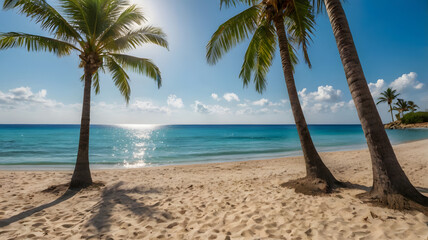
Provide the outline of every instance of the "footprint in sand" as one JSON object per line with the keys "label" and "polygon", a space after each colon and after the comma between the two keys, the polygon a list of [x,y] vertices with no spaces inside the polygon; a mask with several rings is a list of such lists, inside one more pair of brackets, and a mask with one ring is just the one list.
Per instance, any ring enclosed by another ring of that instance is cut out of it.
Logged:
{"label": "footprint in sand", "polygon": [[179,224],[176,222],[174,222],[170,224],[166,227],[169,229],[173,228]]}
{"label": "footprint in sand", "polygon": [[63,224],[62,227],[66,228],[70,228],[74,226],[74,224]]}
{"label": "footprint in sand", "polygon": [[36,228],[41,226],[45,224],[41,222],[39,222],[34,224],[31,226]]}

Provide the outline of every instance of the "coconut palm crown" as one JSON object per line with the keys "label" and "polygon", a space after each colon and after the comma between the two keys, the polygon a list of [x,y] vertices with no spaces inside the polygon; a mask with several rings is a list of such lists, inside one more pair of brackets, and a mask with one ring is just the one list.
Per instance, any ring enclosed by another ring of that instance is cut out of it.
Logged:
{"label": "coconut palm crown", "polygon": [[103,71],[107,70],[111,72],[115,84],[128,103],[130,95],[129,78],[126,72],[125,67],[146,75],[155,80],[160,88],[162,82],[159,68],[148,59],[121,54],[146,43],[152,43],[167,48],[168,44],[165,38],[166,36],[160,28],[149,26],[141,27],[137,29],[132,28],[138,26],[146,21],[141,9],[134,5],[129,5],[128,0],[59,0],[59,6],[61,13],[51,6],[44,0],[4,0],[3,9],[17,9],[23,14],[40,24],[41,28],[49,32],[53,37],[48,37],[16,32],[0,33],[0,50],[17,47],[25,47],[29,51],[48,51],[60,56],[70,55],[73,51],[79,55],[80,61],[80,66],[93,75],[93,84],[96,93],[99,93],[99,70]]}
{"label": "coconut palm crown", "polygon": [[389,88],[384,91],[384,92],[381,93],[381,97],[378,98],[378,102],[376,104],[382,103],[385,102],[389,105],[391,114],[392,122],[394,122],[393,114],[392,112],[393,108],[392,107],[392,103],[400,94],[395,92],[397,91],[391,88]]}
{"label": "coconut palm crown", "polygon": [[314,18],[309,1],[305,0],[288,1],[282,0],[220,0],[220,5],[228,7],[240,4],[245,4],[250,6],[248,9],[233,17],[220,26],[213,35],[207,46],[207,53],[206,57],[209,64],[216,64],[223,55],[239,43],[249,38],[253,34],[246,53],[239,77],[242,78],[244,86],[248,86],[252,79],[255,85],[256,91],[262,93],[266,86],[266,76],[273,61],[278,44],[274,21],[278,18],[287,27],[289,55],[293,66],[298,62],[296,55],[297,48],[301,48],[303,52],[306,64],[311,67],[309,56],[307,50],[313,29],[314,25]]}
{"label": "coconut palm crown", "polygon": [[84,74],[81,79],[84,83],[84,94],[79,145],[75,170],[71,182],[71,187],[83,187],[93,184],[89,168],[88,151],[89,143],[90,105],[91,86],[97,95],[100,90],[99,72],[109,71],[115,84],[127,102],[129,102],[131,91],[129,83],[130,78],[125,69],[130,69],[155,80],[159,88],[162,82],[161,73],[158,67],[149,59],[136,57],[122,54],[126,51],[134,49],[143,44],[150,43],[169,48],[165,33],[159,28],[151,26],[141,26],[146,20],[140,8],[135,5],[130,5],[128,0],[58,0],[58,11],[44,0],[4,0],[3,9],[15,9],[39,24],[41,28],[49,33],[52,37],[16,32],[0,33],[0,50],[18,47],[24,47],[29,51],[46,51],[54,53],[59,57],[77,53],[80,59],[80,67],[84,69]]}
{"label": "coconut palm crown", "polygon": [[413,102],[414,101],[409,101],[407,102],[408,104],[408,109],[412,112],[414,112],[420,107]]}
{"label": "coconut palm crown", "polygon": [[401,116],[405,115],[404,114],[404,112],[410,111],[408,102],[402,99],[397,99],[397,103],[396,101],[394,108],[392,109],[398,111]]}
{"label": "coconut palm crown", "polygon": [[[242,41],[251,38],[244,59],[239,76],[243,81],[244,88],[253,80],[257,92],[263,93],[267,83],[266,76],[273,61],[277,47],[279,50],[289,98],[306,165],[306,178],[297,180],[297,184],[312,185],[315,179],[320,179],[326,183],[326,192],[341,184],[334,177],[321,159],[313,143],[300,103],[294,80],[294,66],[297,62],[296,51],[301,49],[306,63],[311,67],[309,56],[307,51],[315,23],[312,7],[309,0],[220,0],[220,6],[228,7],[243,4],[248,6],[248,8],[222,24],[212,36],[208,44],[206,57],[209,64],[214,64],[228,51]],[[296,186],[291,181],[290,186]]]}

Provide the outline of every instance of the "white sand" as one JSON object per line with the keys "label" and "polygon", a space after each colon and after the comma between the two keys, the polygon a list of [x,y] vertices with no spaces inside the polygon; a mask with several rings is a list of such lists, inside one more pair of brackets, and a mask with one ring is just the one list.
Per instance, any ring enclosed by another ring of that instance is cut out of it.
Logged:
{"label": "white sand", "polygon": [[[355,195],[365,191],[356,189],[341,190],[328,196],[307,196],[279,186],[282,182],[304,176],[304,165],[301,156],[279,159],[230,163],[160,167],[124,170],[102,170],[93,172],[94,181],[104,181],[105,187],[88,189],[61,197],[63,190],[56,194],[40,192],[51,185],[67,183],[71,176],[71,172],[35,171],[0,171],[0,239],[79,239],[83,238],[102,239],[284,239],[428,239],[428,217],[418,212],[403,212],[371,206],[360,201]],[[371,166],[367,150],[323,153],[323,159],[338,179],[369,187],[371,183]],[[395,146],[397,155],[405,171],[414,185],[428,196],[428,140],[424,140]]]}

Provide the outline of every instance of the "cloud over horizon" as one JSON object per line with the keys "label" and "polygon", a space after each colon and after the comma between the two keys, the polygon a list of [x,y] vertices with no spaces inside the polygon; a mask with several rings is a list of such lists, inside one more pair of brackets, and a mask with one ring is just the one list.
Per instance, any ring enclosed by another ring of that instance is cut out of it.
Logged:
{"label": "cloud over horizon", "polygon": [[237,94],[233,93],[225,93],[223,96],[224,99],[228,102],[234,101],[238,101],[239,102],[240,100]]}
{"label": "cloud over horizon", "polygon": [[47,90],[43,89],[36,93],[33,93],[30,87],[17,87],[19,88],[10,89],[8,92],[4,93],[0,90],[0,106],[9,108],[26,107],[30,107],[34,105],[45,107],[59,107],[63,106],[63,104],[51,99],[47,99]]}
{"label": "cloud over horizon", "polygon": [[333,87],[334,86],[326,85],[324,86],[318,86],[317,91],[312,92],[308,92],[307,88],[303,88],[298,94],[301,100],[302,108],[305,112],[315,113],[326,112],[330,112],[334,113],[339,111],[342,108],[351,106],[349,104],[342,100],[342,91]]}
{"label": "cloud over horizon", "polygon": [[[175,94],[170,94],[156,101],[152,99],[134,98],[129,104],[112,102],[97,101],[95,97],[92,103],[92,120],[96,123],[154,123],[171,124],[178,123],[182,124],[189,123],[293,123],[293,119],[287,99],[271,99],[266,97],[247,99],[240,99],[236,93],[227,92],[222,95],[215,93],[208,94],[197,99],[186,98],[187,104]],[[0,123],[80,123],[81,102],[71,103],[66,104],[55,99],[48,98],[48,92],[45,88],[34,92],[29,86],[23,86],[0,91]],[[331,85],[321,85],[311,92],[306,87],[298,92],[301,104],[309,123],[358,123],[354,104],[348,92],[346,96],[342,91]],[[405,100],[412,100],[424,110],[428,105],[428,98],[422,89],[426,89],[424,83],[417,81],[417,73],[411,72],[402,75],[389,83],[382,79],[368,85],[375,100],[387,87],[399,86],[402,91],[402,95]],[[384,119],[388,119],[389,115],[385,105],[378,105],[379,112]]]}
{"label": "cloud over horizon", "polygon": [[173,95],[169,95],[167,101],[168,106],[170,106],[174,108],[183,108],[184,106],[182,99],[177,97],[178,96],[171,94]]}
{"label": "cloud over horizon", "polygon": [[386,90],[387,88],[391,88],[395,90],[397,90],[397,92],[401,94],[412,93],[410,92],[421,90],[424,86],[424,84],[416,80],[418,75],[414,72],[411,72],[407,74],[404,74],[394,80],[389,84],[388,85],[384,79],[379,79],[374,83],[369,83],[369,88],[374,98],[378,98],[382,92]]}

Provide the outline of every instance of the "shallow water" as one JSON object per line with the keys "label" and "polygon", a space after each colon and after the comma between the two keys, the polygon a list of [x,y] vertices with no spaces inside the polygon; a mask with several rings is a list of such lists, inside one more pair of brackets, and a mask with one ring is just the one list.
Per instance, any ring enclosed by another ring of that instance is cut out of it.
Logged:
{"label": "shallow water", "polygon": [[[262,159],[290,156],[301,155],[299,140],[296,129],[294,125],[108,125],[92,125],[90,135],[90,162],[94,168],[124,168],[178,164],[184,164]],[[76,159],[79,134],[79,125],[0,125],[0,169],[72,169]],[[366,147],[364,135],[360,125],[311,125],[309,128],[318,151],[333,151],[357,149],[361,149]],[[393,144],[428,138],[428,129],[405,129],[401,130],[386,130]]]}

